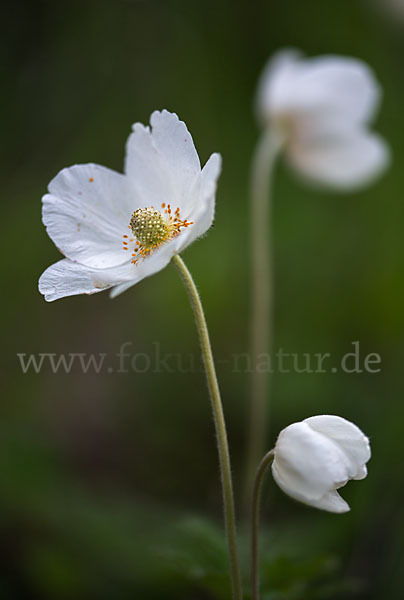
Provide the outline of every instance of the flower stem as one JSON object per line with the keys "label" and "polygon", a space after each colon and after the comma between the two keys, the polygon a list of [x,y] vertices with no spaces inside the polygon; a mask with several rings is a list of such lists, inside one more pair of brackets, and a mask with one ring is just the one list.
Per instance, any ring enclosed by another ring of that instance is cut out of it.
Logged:
{"label": "flower stem", "polygon": [[[247,509],[250,498],[256,467],[265,450],[265,439],[268,429],[267,421],[269,409],[269,372],[268,365],[271,349],[273,283],[271,229],[271,181],[275,162],[283,143],[280,135],[269,131],[265,131],[256,148],[252,163],[251,182],[251,249],[252,271],[252,290],[250,324],[250,349],[251,363],[250,398],[248,440],[243,508]],[[267,367],[258,372],[259,359],[265,363]]]}
{"label": "flower stem", "polygon": [[233,600],[242,600],[242,587],[238,555],[235,509],[229,450],[225,422],[209,336],[205,317],[202,305],[196,286],[188,269],[180,256],[175,255],[172,260],[186,288],[194,315],[199,336],[202,354],[209,390],[217,440],[223,497],[225,525],[228,547],[233,595]]}
{"label": "flower stem", "polygon": [[259,600],[259,528],[260,506],[261,490],[264,476],[268,467],[273,460],[274,456],[274,450],[270,450],[262,459],[257,470],[254,482],[252,498],[251,531],[251,576],[252,600]]}

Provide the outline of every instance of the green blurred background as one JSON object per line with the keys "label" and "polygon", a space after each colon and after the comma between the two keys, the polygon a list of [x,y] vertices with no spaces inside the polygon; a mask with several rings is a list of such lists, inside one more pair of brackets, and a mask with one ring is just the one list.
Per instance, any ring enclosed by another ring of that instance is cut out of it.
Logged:
{"label": "green blurred background", "polygon": [[[404,132],[404,20],[388,12],[386,2],[346,0],[229,1],[82,0],[10,1],[1,3],[2,92],[1,97],[2,280],[3,388],[0,425],[0,597],[6,599],[130,598],[191,600],[229,599],[216,453],[206,385],[199,369],[158,373],[83,372],[77,364],[70,372],[53,374],[48,363],[39,374],[22,372],[17,353],[108,353],[108,362],[116,367],[116,355],[125,341],[130,354],[159,352],[192,355],[198,368],[198,342],[186,296],[172,266],[111,302],[106,292],[92,297],[74,297],[47,304],[36,290],[40,273],[60,256],[41,224],[41,199],[49,181],[63,166],[93,161],[121,171],[126,137],[134,120],[146,123],[152,110],[162,107],[177,112],[190,128],[203,163],[214,150],[222,153],[225,164],[218,192],[215,226],[206,238],[190,248],[184,256],[199,286],[209,322],[228,424],[236,491],[241,497],[248,385],[247,373],[232,371],[229,356],[247,351],[249,287],[248,200],[248,165],[258,134],[252,108],[257,78],[269,55],[284,46],[296,46],[309,55],[336,53],[361,57],[373,67],[385,93],[376,127],[390,142],[394,159],[390,171],[373,186],[359,193],[342,195],[309,189],[281,163],[276,176],[274,213],[276,270],[275,347],[296,353],[329,352],[338,359],[360,341],[361,357],[372,351],[382,355],[381,373],[275,373],[268,449],[283,426],[312,414],[337,413],[357,423],[372,439],[373,456],[366,481],[350,483],[342,492],[353,510],[347,515],[330,515],[293,503],[268,478],[263,501],[263,600],[328,598],[332,600],[402,598],[404,561],[403,428],[404,246],[403,242]],[[248,578],[247,531],[242,530],[243,568]]]}

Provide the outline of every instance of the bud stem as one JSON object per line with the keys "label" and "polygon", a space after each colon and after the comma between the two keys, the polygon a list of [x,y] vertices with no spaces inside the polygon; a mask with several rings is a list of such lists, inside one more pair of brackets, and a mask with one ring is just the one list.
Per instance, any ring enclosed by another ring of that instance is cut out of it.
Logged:
{"label": "bud stem", "polygon": [[272,462],[274,458],[274,451],[272,448],[262,459],[257,470],[254,482],[252,498],[251,529],[251,578],[252,600],[259,600],[259,532],[260,506],[261,490],[264,476],[268,467]]}

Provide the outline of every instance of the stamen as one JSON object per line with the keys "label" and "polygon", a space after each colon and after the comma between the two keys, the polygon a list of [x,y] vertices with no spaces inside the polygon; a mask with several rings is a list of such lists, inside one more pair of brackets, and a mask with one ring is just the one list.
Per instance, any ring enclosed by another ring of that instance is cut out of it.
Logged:
{"label": "stamen", "polygon": [[159,248],[162,244],[171,240],[181,233],[181,228],[186,228],[194,223],[180,219],[180,209],[176,208],[172,217],[171,204],[161,203],[162,212],[150,207],[136,210],[131,217],[129,228],[132,232],[134,237],[130,239],[128,235],[123,235],[123,248],[128,251],[128,238],[130,243],[135,243],[135,248],[132,247],[132,257],[137,254],[137,258],[131,261],[135,265],[141,258],[145,258]]}

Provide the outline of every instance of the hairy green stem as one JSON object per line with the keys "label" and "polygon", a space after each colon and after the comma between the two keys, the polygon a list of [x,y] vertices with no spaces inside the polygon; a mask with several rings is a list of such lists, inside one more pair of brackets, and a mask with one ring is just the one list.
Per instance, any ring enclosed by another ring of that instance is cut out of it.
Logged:
{"label": "hairy green stem", "polygon": [[223,411],[209,336],[206,320],[201,302],[196,286],[188,269],[180,256],[175,255],[172,260],[186,288],[194,315],[199,336],[202,354],[210,396],[215,426],[219,459],[224,509],[224,517],[229,556],[233,596],[233,600],[242,600],[242,587],[238,555],[237,537],[234,498],[229,450],[225,423]]}
{"label": "hairy green stem", "polygon": [[262,459],[257,470],[253,486],[251,524],[251,578],[252,600],[259,600],[259,529],[260,507],[261,490],[264,476],[268,467],[272,462],[274,457],[274,450],[270,450]]}
{"label": "hairy green stem", "polygon": [[269,375],[268,368],[258,370],[260,360],[267,366],[271,348],[273,282],[271,224],[271,182],[274,165],[283,143],[282,138],[275,133],[267,130],[263,134],[257,145],[252,163],[251,180],[251,241],[252,281],[250,327],[250,346],[251,368],[247,449],[247,456],[243,505],[247,509],[250,498],[256,467],[265,450],[265,438],[268,431],[269,393]]}

